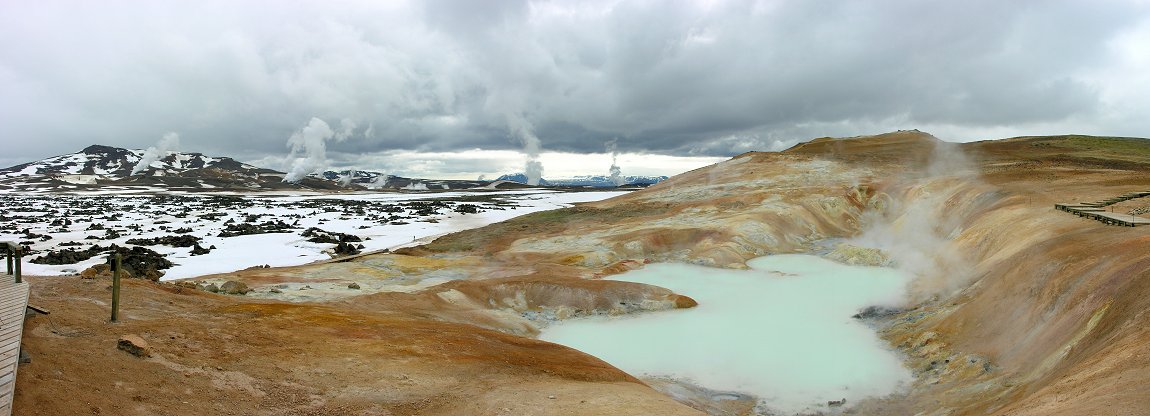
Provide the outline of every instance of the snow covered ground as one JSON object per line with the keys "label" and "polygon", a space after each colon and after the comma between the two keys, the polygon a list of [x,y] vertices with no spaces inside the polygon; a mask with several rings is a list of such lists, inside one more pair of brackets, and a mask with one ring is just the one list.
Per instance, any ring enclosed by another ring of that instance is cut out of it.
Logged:
{"label": "snow covered ground", "polygon": [[[545,190],[511,190],[494,192],[307,194],[298,193],[149,195],[130,194],[40,195],[26,196],[0,195],[0,240],[26,242],[34,253],[25,257],[24,273],[32,275],[62,275],[73,274],[106,260],[102,255],[72,264],[54,265],[36,264],[29,261],[51,250],[71,249],[82,250],[95,244],[129,246],[128,239],[189,235],[199,238],[199,247],[216,247],[207,254],[191,255],[192,247],[175,247],[157,244],[146,247],[160,253],[176,265],[167,270],[162,279],[167,280],[234,271],[255,266],[292,266],[333,258],[329,253],[336,244],[310,242],[300,234],[312,226],[333,233],[350,234],[361,238],[362,251],[388,249],[428,241],[445,234],[498,222],[529,213],[570,206],[575,203],[602,200],[625,193],[620,191],[598,192],[560,192]],[[256,234],[221,237],[221,232],[240,225],[277,224],[281,222],[290,225],[290,229]]]}

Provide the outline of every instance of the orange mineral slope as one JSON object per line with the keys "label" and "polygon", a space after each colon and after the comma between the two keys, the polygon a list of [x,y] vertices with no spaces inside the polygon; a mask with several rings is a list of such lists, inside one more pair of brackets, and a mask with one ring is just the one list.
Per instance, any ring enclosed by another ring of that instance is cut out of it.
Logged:
{"label": "orange mineral slope", "polygon": [[[520,218],[443,237],[422,247],[328,264],[243,271],[160,285],[134,281],[125,289],[124,323],[106,324],[107,280],[68,278],[32,279],[32,303],[53,310],[52,319],[33,317],[25,334],[25,348],[35,360],[20,368],[16,397],[17,414],[700,414],[753,414],[754,399],[713,400],[701,389],[636,378],[582,352],[532,339],[549,322],[594,314],[623,314],[695,306],[692,299],[657,287],[596,279],[661,260],[739,269],[747,259],[774,253],[815,253],[838,261],[860,264],[895,264],[915,275],[906,312],[876,319],[883,336],[904,353],[917,379],[906,394],[847,404],[854,414],[1150,414],[1150,333],[1145,324],[1150,300],[1150,227],[1113,227],[1053,209],[1055,203],[1097,201],[1150,187],[1150,144],[1147,140],[1075,136],[1019,138],[959,145],[946,144],[915,130],[875,136],[816,140],[779,153],[748,153],[618,198]],[[135,333],[150,344],[151,358],[139,358],[115,349],[117,337]],[[205,293],[194,284],[230,281],[245,282],[253,291],[243,296]]]}

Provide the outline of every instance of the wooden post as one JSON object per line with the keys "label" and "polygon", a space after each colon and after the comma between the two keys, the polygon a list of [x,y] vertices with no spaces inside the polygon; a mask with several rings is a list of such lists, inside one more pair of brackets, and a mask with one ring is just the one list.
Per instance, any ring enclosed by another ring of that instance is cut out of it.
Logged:
{"label": "wooden post", "polygon": [[13,254],[10,246],[4,244],[5,255],[7,263],[7,268],[6,274],[11,275],[13,274]]}
{"label": "wooden post", "polygon": [[120,291],[120,285],[121,267],[122,255],[118,252],[114,254],[113,261],[113,273],[111,322],[117,322],[118,316],[119,299]]}
{"label": "wooden post", "polygon": [[22,249],[19,245],[14,250],[15,260],[14,258],[15,266],[14,270],[15,278],[15,283],[21,283],[22,281],[21,265],[22,261]]}

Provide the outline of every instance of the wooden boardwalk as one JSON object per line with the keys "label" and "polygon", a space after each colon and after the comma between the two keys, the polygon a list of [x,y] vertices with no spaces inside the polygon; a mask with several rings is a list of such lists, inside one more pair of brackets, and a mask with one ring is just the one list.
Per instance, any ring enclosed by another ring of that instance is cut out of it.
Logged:
{"label": "wooden boardwalk", "polygon": [[15,283],[11,276],[0,276],[0,415],[7,416],[12,415],[12,406],[20,355],[20,346],[29,293],[29,288],[27,282]]}
{"label": "wooden boardwalk", "polygon": [[1091,203],[1080,204],[1083,205],[1097,207],[1103,207],[1126,201],[1132,199],[1150,196],[1150,191],[1144,191],[1140,192],[1132,192],[1108,199]]}
{"label": "wooden boardwalk", "polygon": [[20,361],[20,348],[26,311],[28,307],[29,287],[26,282],[22,282],[21,275],[22,247],[13,242],[0,242],[0,248],[5,254],[7,266],[7,274],[0,276],[0,416],[9,416],[13,413],[12,409],[17,371]]}
{"label": "wooden boardwalk", "polygon": [[1068,212],[1083,217],[1096,220],[1108,225],[1128,226],[1132,227],[1144,225],[1150,225],[1150,219],[1127,214],[1115,213],[1106,211],[1105,207],[1132,199],[1150,196],[1150,191],[1144,191],[1142,192],[1132,192],[1105,200],[1087,203],[1065,203],[1055,204],[1056,209]]}

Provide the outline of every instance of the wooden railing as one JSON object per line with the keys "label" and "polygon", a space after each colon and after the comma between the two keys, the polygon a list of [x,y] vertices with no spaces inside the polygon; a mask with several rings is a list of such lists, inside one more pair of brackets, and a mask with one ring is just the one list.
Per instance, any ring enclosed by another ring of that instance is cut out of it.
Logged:
{"label": "wooden railing", "polygon": [[15,283],[22,283],[22,277],[21,268],[23,251],[22,246],[14,242],[5,241],[0,243],[4,251],[7,265],[7,275],[14,275]]}

